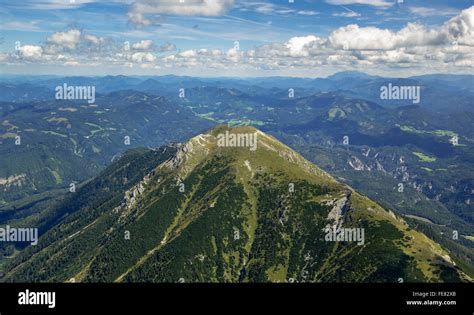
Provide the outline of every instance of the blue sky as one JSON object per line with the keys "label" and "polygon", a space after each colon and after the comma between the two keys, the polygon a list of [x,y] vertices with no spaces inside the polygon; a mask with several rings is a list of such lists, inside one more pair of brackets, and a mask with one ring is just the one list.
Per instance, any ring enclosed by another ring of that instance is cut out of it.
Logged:
{"label": "blue sky", "polygon": [[380,74],[406,75],[438,72],[455,73],[472,72],[474,53],[474,1],[453,0],[299,0],[273,1],[207,0],[26,0],[20,1],[0,0],[0,71],[4,73],[41,74],[165,74],[253,76],[265,75],[324,76],[340,70],[358,70]]}

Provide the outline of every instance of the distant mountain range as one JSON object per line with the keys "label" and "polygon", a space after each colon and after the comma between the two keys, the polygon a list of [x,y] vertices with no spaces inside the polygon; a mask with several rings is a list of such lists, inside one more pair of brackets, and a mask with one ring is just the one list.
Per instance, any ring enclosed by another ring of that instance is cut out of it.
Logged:
{"label": "distant mountain range", "polygon": [[126,88],[163,96],[176,95],[180,88],[214,87],[223,88],[233,88],[251,94],[260,94],[262,88],[265,94],[288,94],[288,89],[294,89],[297,97],[310,95],[320,92],[336,92],[352,97],[373,101],[385,106],[394,107],[414,104],[411,100],[381,100],[380,95],[380,87],[389,84],[400,86],[421,86],[420,106],[439,111],[450,109],[473,111],[472,102],[474,95],[474,75],[454,75],[436,74],[403,78],[393,78],[369,75],[364,73],[353,71],[347,71],[334,74],[326,78],[269,77],[257,78],[205,78],[183,77],[170,75],[153,77],[147,76],[139,77],[135,76],[75,77],[33,76],[6,76],[0,77],[0,101],[16,102],[42,99],[43,100],[54,99],[54,88],[65,83],[72,85],[90,85],[95,86],[98,94],[106,94],[113,91],[122,90]]}

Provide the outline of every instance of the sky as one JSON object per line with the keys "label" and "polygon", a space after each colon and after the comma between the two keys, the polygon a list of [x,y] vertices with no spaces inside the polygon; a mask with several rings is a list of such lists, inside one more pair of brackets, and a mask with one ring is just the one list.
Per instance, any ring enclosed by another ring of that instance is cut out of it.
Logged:
{"label": "sky", "polygon": [[474,73],[474,0],[284,0],[272,1],[224,0],[0,0],[0,74],[113,75],[163,75],[168,74],[202,76],[288,76],[323,77],[339,71],[355,70],[378,75],[405,76],[433,73]]}

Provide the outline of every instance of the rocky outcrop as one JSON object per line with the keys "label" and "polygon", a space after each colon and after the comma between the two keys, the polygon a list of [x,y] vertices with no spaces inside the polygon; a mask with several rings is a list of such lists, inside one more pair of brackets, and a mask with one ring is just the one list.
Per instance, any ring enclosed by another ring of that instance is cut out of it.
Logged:
{"label": "rocky outcrop", "polygon": [[145,190],[147,185],[152,177],[156,173],[153,171],[148,174],[138,183],[129,189],[130,190],[125,191],[123,199],[120,205],[112,210],[116,213],[122,212],[125,210],[129,211],[135,206],[139,198]]}
{"label": "rocky outcrop", "polygon": [[355,156],[351,156],[349,161],[348,162],[352,169],[359,171],[363,171],[365,170],[370,171],[371,169],[371,167],[367,165],[364,164],[360,159]]}
{"label": "rocky outcrop", "polygon": [[21,187],[26,178],[26,174],[21,174],[19,175],[13,175],[5,178],[1,178],[0,176],[0,186],[4,186],[7,188],[11,186],[16,186]]}
{"label": "rocky outcrop", "polygon": [[[181,168],[181,177],[185,178],[188,173],[202,160],[205,158],[210,151],[208,147],[210,144],[209,138],[213,136],[206,134],[202,134],[190,139],[187,143],[181,144],[177,144],[177,152],[172,158],[160,165],[160,167],[165,167],[172,171],[178,168],[182,165],[186,165],[186,168]],[[183,162],[187,161],[187,163]]]}
{"label": "rocky outcrop", "polygon": [[325,229],[337,230],[341,227],[344,220],[345,215],[349,209],[349,203],[351,192],[348,192],[345,196],[339,199],[327,201],[326,205],[331,205],[333,206],[331,210],[328,214],[327,219],[328,221],[333,222],[326,225]]}
{"label": "rocky outcrop", "polygon": [[175,155],[167,161],[163,163],[163,165],[171,170],[175,170],[177,168],[185,161],[185,157],[190,150],[192,150],[192,145],[184,144],[179,143],[179,144],[175,145],[177,146],[177,151]]}

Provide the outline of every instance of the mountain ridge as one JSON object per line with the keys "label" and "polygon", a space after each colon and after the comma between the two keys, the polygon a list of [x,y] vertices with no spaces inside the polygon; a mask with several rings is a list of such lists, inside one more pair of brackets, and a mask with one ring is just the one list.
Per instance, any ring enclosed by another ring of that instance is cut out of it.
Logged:
{"label": "mountain ridge", "polygon": [[[40,250],[23,253],[7,267],[4,281],[167,282],[293,282],[334,282],[461,281],[470,280],[454,263],[447,252],[424,235],[409,228],[404,221],[346,185],[339,183],[331,176],[276,139],[252,127],[247,126],[230,128],[226,125],[219,125],[208,132],[194,137],[185,143],[159,149],[163,152],[172,152],[166,159],[158,157],[157,164],[130,188],[117,195],[109,205],[99,204],[103,211],[86,222],[81,219],[82,215],[95,211],[88,205],[79,210],[74,226],[66,221],[57,225],[40,238]],[[324,231],[328,228],[362,229],[367,237],[361,246],[349,241],[328,241]],[[225,134],[256,136],[258,148],[253,152],[248,146],[229,147],[219,146],[218,138]],[[34,275],[29,272],[37,264],[44,272]],[[55,238],[57,231],[68,231],[65,238]],[[115,166],[108,169],[112,173]]]}

